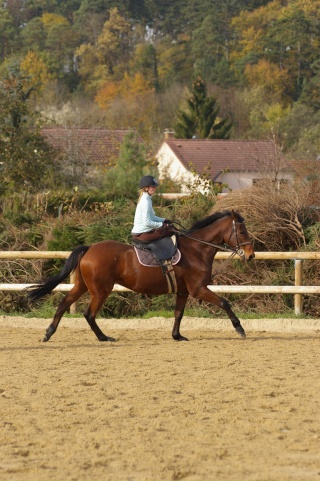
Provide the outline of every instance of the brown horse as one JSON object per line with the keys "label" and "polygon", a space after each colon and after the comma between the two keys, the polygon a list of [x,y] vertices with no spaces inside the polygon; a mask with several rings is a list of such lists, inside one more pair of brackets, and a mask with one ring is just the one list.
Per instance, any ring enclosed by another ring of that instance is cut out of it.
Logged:
{"label": "brown horse", "polygon": [[[96,322],[96,317],[104,302],[112,290],[115,282],[136,292],[151,295],[159,295],[168,293],[168,285],[160,267],[147,267],[140,264],[135,253],[133,246],[111,240],[107,240],[88,246],[79,246],[73,251],[60,272],[55,276],[39,283],[29,288],[28,296],[31,301],[39,298],[49,293],[71,273],[75,271],[75,285],[60,303],[52,321],[46,331],[43,341],[47,342],[56,330],[63,315],[85,292],[90,291],[90,302],[84,314],[86,319],[99,341],[115,341],[101,331]],[[244,220],[238,212],[230,211],[225,211],[216,213],[196,222],[188,231],[178,231],[178,246],[181,253],[181,259],[174,267],[177,286],[175,313],[175,318],[172,333],[173,339],[178,341],[189,340],[180,334],[180,326],[188,296],[207,302],[212,303],[225,310],[238,334],[245,339],[245,332],[238,319],[225,299],[214,293],[207,287],[211,280],[213,259],[218,250],[225,250],[230,252],[232,256],[237,254],[244,260],[249,261],[254,258],[254,249],[246,228]]]}

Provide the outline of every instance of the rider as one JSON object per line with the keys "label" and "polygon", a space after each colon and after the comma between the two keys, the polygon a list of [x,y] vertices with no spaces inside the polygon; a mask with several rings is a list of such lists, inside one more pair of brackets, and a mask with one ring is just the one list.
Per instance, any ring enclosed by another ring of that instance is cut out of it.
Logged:
{"label": "rider", "polygon": [[157,180],[150,175],[145,175],[140,180],[140,194],[136,208],[132,232],[133,239],[138,241],[151,242],[160,238],[172,235],[173,233],[170,220],[156,216],[152,204],[152,195],[154,195],[159,184],[158,184]]}

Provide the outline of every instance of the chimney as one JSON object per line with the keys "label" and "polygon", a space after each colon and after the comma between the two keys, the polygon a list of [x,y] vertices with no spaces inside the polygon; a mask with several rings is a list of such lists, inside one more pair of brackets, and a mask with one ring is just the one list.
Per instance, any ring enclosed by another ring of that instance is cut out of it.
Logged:
{"label": "chimney", "polygon": [[175,138],[175,132],[171,130],[167,129],[165,129],[164,134],[164,139],[166,140],[170,140]]}

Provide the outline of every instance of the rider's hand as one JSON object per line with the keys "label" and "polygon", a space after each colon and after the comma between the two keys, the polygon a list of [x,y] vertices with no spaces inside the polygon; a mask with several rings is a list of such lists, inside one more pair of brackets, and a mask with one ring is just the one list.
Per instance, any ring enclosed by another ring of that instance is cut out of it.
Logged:
{"label": "rider's hand", "polygon": [[168,219],[165,219],[164,222],[164,224],[172,224],[172,221]]}

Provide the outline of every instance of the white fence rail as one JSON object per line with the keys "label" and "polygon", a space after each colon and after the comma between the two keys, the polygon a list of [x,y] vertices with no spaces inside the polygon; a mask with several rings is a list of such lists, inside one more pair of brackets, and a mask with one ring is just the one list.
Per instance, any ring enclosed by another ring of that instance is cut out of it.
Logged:
{"label": "white fence rail", "polygon": [[[243,285],[209,285],[209,289],[217,293],[243,293],[248,294],[252,293],[267,294],[290,294],[294,295],[295,303],[295,314],[299,316],[302,312],[302,306],[303,294],[320,294],[320,286],[303,286],[303,275],[302,266],[303,260],[320,260],[320,252],[256,252],[255,260],[293,260],[295,264],[295,285],[285,286]],[[67,251],[0,251],[0,260],[4,259],[8,260],[13,259],[64,259],[68,258],[71,252]],[[0,283],[0,291],[21,291],[33,284],[20,284]],[[56,291],[70,291],[73,285],[71,277],[70,284],[61,284],[54,289]],[[220,260],[229,258],[229,254],[224,252],[217,252],[215,259]],[[121,286],[116,284],[113,291],[118,292],[125,292],[130,290]],[[235,259],[239,258],[235,255]]]}

